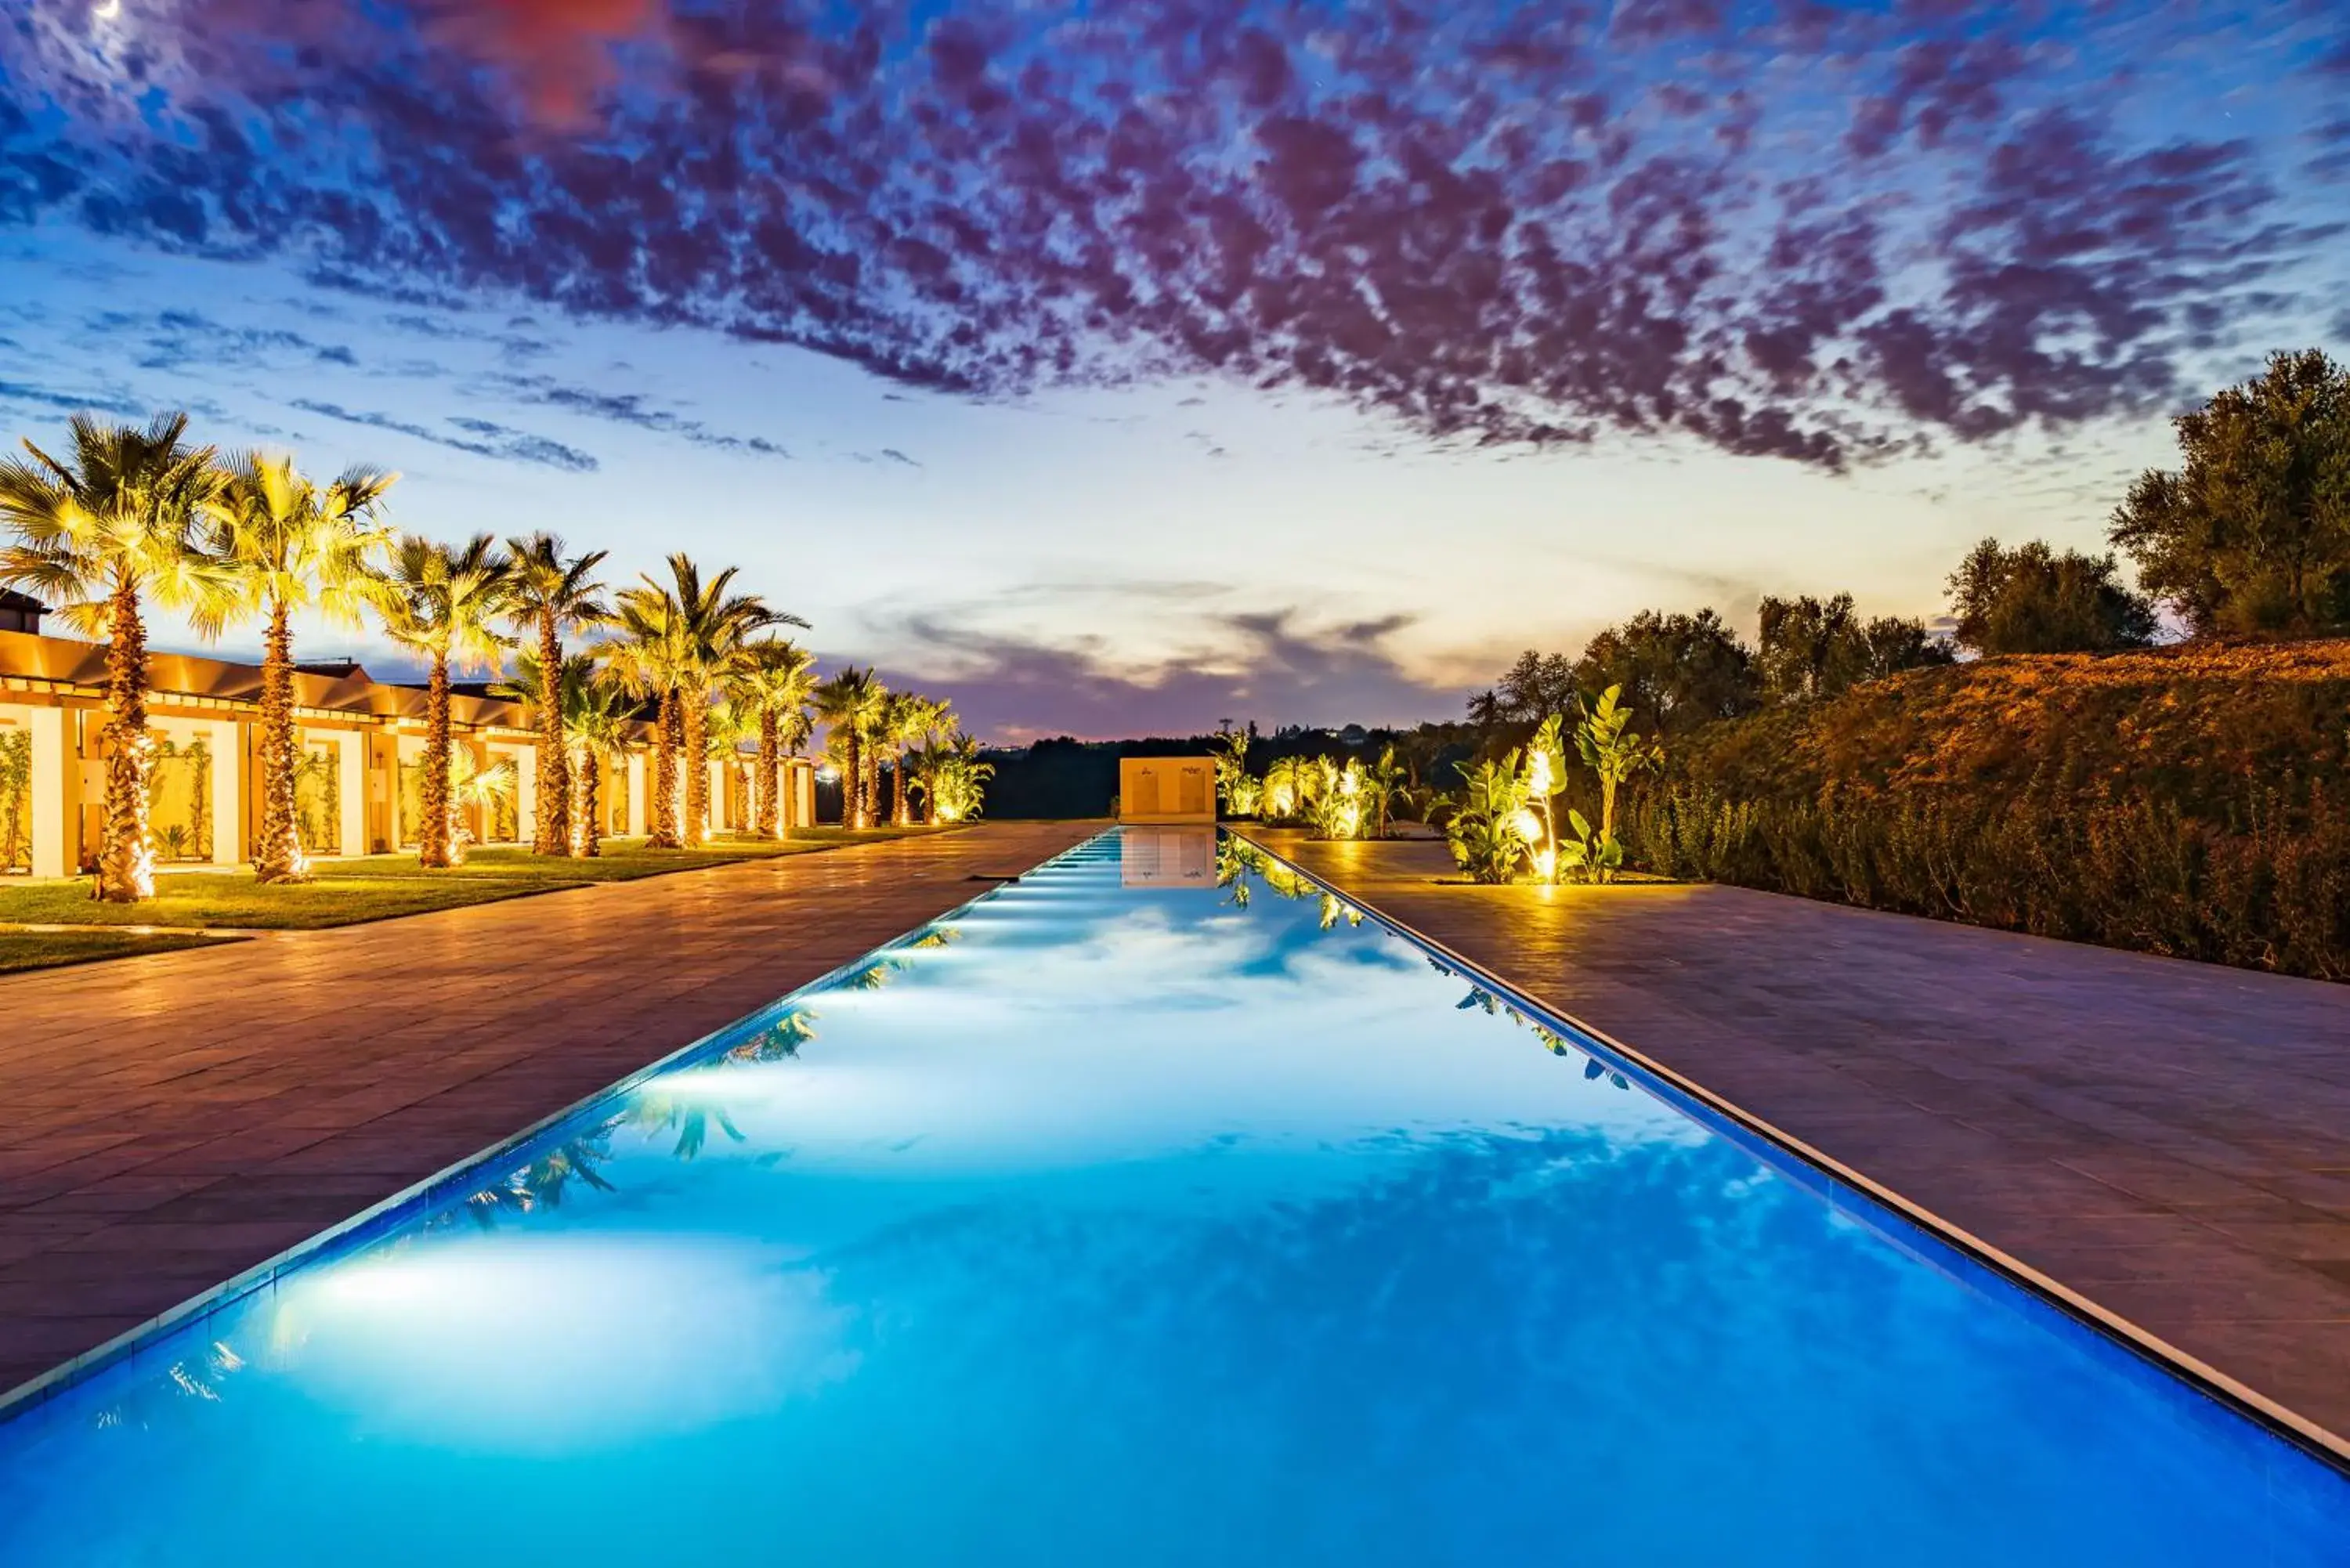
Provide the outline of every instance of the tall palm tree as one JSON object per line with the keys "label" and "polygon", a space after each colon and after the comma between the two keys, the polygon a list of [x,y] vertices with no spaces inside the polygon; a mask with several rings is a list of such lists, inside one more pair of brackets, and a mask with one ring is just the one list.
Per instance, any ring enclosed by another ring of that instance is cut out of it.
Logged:
{"label": "tall palm tree", "polygon": [[400,539],[388,573],[382,607],[388,633],[395,640],[429,659],[427,734],[419,830],[419,864],[430,867],[445,867],[461,862],[463,848],[452,828],[451,705],[451,669],[493,664],[505,645],[495,628],[509,614],[509,560],[491,535],[478,534],[462,546],[445,546],[411,534]]}
{"label": "tall palm tree", "polygon": [[888,694],[870,670],[849,666],[815,688],[812,696],[816,709],[840,746],[842,756],[843,826],[856,830],[870,826],[872,797],[866,784],[871,749],[865,742]]}
{"label": "tall palm tree", "polygon": [[[896,716],[899,722],[893,737],[897,757],[898,789],[893,803],[893,822],[899,826],[910,826],[913,819],[910,785],[919,781],[919,771],[910,768],[909,759],[916,747],[927,749],[936,737],[954,734],[958,723],[950,701],[918,696],[910,698]],[[935,818],[934,800],[925,799],[925,820]]]}
{"label": "tall palm tree", "polygon": [[759,837],[787,837],[787,815],[779,807],[781,764],[785,746],[796,741],[806,724],[806,707],[815,688],[812,654],[787,640],[768,638],[749,645],[733,681],[734,698],[756,717],[758,728],[757,801],[754,826]]}
{"label": "tall palm tree", "polygon": [[[621,682],[608,671],[590,670],[579,684],[576,706],[567,706],[566,732],[577,753],[573,762],[572,854],[586,857],[599,857],[603,825],[602,782],[607,761],[619,749],[631,721],[633,704]],[[592,664],[583,655],[578,661]]]}
{"label": "tall palm tree", "polygon": [[561,638],[565,628],[588,628],[603,623],[612,612],[599,597],[604,586],[593,575],[608,552],[597,551],[567,559],[560,537],[544,531],[507,541],[513,560],[509,612],[516,622],[536,635],[536,667],[542,687],[531,699],[539,731],[535,784],[534,854],[565,857],[570,853],[569,805],[571,794],[561,683],[567,667]]}
{"label": "tall palm tree", "polygon": [[[619,680],[588,652],[567,655],[555,685],[567,756],[568,855],[584,857],[600,857],[603,770],[610,754],[619,749],[627,734],[634,703]],[[534,703],[545,701],[546,684],[536,649],[517,652],[511,678],[491,687],[491,694],[511,701]]]}
{"label": "tall palm tree", "polygon": [[399,475],[356,466],[323,488],[294,468],[292,460],[254,452],[242,456],[227,468],[220,493],[209,503],[213,551],[240,581],[246,608],[265,616],[260,735],[262,822],[253,860],[263,884],[306,882],[310,876],[296,809],[296,774],[301,763],[295,730],[291,614],[313,609],[336,621],[357,627],[362,611],[380,596],[378,565],[390,546],[390,534],[378,520],[378,508]]}
{"label": "tall palm tree", "polygon": [[681,750],[691,769],[685,775],[683,839],[688,847],[700,846],[706,838],[709,809],[708,728],[712,691],[728,678],[754,633],[775,625],[806,626],[799,618],[771,609],[757,597],[728,593],[738,569],[730,567],[704,583],[699,566],[681,552],[667,558],[671,582],[661,588],[674,607],[681,642]]}
{"label": "tall palm tree", "polygon": [[937,727],[937,717],[942,704],[910,691],[888,694],[875,722],[876,751],[886,753],[893,782],[890,818],[893,826],[903,828],[912,823],[907,760],[910,749],[921,742]]}
{"label": "tall palm tree", "polygon": [[599,646],[614,679],[637,699],[655,701],[653,775],[650,792],[648,847],[659,849],[681,848],[678,799],[679,710],[686,661],[679,607],[666,592],[649,581],[619,595],[615,605],[617,634]]}
{"label": "tall palm tree", "polygon": [[62,462],[26,441],[28,458],[0,462],[0,514],[16,538],[0,550],[0,587],[27,587],[56,604],[67,623],[93,637],[103,630],[109,640],[107,688],[106,827],[95,888],[97,898],[112,902],[140,901],[153,895],[153,851],[148,826],[150,736],[145,705],[148,685],[143,600],[183,609],[200,635],[215,636],[236,603],[235,583],[196,537],[200,511],[220,487],[213,450],[185,443],[186,414],[160,415],[145,427],[109,425],[80,413],[71,420],[71,461]]}

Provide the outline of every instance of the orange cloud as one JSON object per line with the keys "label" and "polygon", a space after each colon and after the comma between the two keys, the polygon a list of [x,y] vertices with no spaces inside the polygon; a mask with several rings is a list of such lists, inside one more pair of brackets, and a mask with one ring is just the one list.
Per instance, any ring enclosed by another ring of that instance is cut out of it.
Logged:
{"label": "orange cloud", "polygon": [[589,119],[597,98],[617,77],[612,45],[660,34],[667,19],[660,0],[447,0],[433,7],[428,26],[432,34],[478,54],[508,70],[533,112],[543,120],[558,125],[579,125]]}

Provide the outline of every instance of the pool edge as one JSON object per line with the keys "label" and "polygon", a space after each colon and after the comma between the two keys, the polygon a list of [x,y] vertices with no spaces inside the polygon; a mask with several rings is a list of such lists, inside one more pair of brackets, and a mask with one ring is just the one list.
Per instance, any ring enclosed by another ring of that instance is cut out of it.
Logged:
{"label": "pool edge", "polygon": [[1333,895],[1502,996],[1596,1043],[1654,1078],[1780,1149],[1859,1191],[1976,1262],[2335,1469],[2350,1477],[2350,1438],[2335,1432],[2221,1371],[2135,1323],[1696,1081],[1494,972],[1491,969],[1285,857],[1240,826],[1225,823],[1219,826],[1302,878]]}

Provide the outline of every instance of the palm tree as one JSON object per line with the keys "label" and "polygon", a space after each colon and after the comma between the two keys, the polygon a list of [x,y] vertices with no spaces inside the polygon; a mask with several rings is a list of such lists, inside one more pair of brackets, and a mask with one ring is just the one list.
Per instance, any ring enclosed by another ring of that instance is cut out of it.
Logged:
{"label": "palm tree", "polygon": [[323,489],[296,469],[290,457],[271,458],[256,452],[244,454],[227,469],[221,492],[206,507],[213,522],[213,549],[240,581],[247,607],[265,615],[260,734],[262,820],[254,859],[260,883],[303,883],[310,875],[296,808],[296,777],[301,763],[295,730],[291,614],[314,609],[330,619],[357,627],[363,610],[380,596],[378,563],[390,546],[390,535],[377,520],[378,508],[398,474],[355,466]]}
{"label": "palm tree", "polygon": [[808,626],[807,621],[769,607],[754,595],[726,593],[736,573],[733,566],[702,584],[702,569],[681,555],[672,555],[669,562],[686,647],[686,686],[684,690],[684,753],[696,763],[686,779],[686,844],[701,844],[710,831],[710,699],[737,671],[753,633],[775,626]]}
{"label": "palm tree", "polygon": [[869,760],[865,740],[888,694],[870,671],[851,666],[816,687],[812,695],[816,710],[840,746],[842,756],[843,826],[856,830],[871,826],[871,797],[866,790],[864,764]]}
{"label": "palm tree", "polygon": [[983,805],[983,784],[994,773],[993,765],[980,758],[977,741],[969,734],[958,732],[943,739],[934,735],[915,756],[916,775],[925,794],[925,816],[932,824],[951,824],[976,820]]}
{"label": "palm tree", "polygon": [[912,824],[907,762],[910,748],[925,742],[933,733],[951,728],[952,717],[950,703],[912,693],[892,693],[886,698],[876,724],[877,738],[889,750],[894,784],[891,818],[893,826],[905,828]]}
{"label": "palm tree", "polygon": [[758,728],[757,802],[754,827],[761,838],[787,837],[787,815],[779,808],[781,762],[785,744],[795,744],[806,727],[806,707],[815,688],[812,654],[786,640],[770,638],[749,645],[733,680],[734,699],[756,717]]}
{"label": "palm tree", "polygon": [[102,629],[109,639],[107,689],[106,830],[95,886],[96,897],[111,902],[135,902],[153,896],[153,851],[148,826],[150,736],[145,706],[148,680],[142,600],[183,609],[200,635],[215,636],[236,602],[234,579],[201,547],[195,530],[201,510],[221,486],[212,450],[185,444],[186,414],[160,415],[145,427],[104,424],[83,413],[71,420],[72,462],[61,462],[26,441],[29,458],[0,462],[0,514],[16,537],[0,551],[0,586],[28,588],[57,604],[67,623],[93,637]]}
{"label": "palm tree", "polygon": [[[756,760],[743,750],[744,742],[754,741],[758,732],[758,714],[741,700],[735,689],[733,673],[729,673],[723,693],[716,704],[708,710],[706,734],[705,780],[712,763],[722,767],[723,776],[749,784]],[[713,816],[720,820],[715,826],[723,826],[723,795],[712,803]]]}
{"label": "palm tree", "polygon": [[577,754],[573,763],[572,854],[585,857],[599,857],[602,831],[602,774],[608,760],[620,746],[631,720],[631,703],[622,683],[607,671],[596,671],[586,656],[575,656],[575,661],[592,667],[578,683],[576,706],[567,702],[566,734]]}
{"label": "palm tree", "polygon": [[494,627],[507,616],[510,563],[491,535],[480,534],[453,549],[411,534],[401,538],[387,576],[383,611],[389,636],[429,659],[427,733],[418,839],[420,866],[442,868],[461,862],[463,851],[452,829],[450,669],[494,663],[504,644]]}
{"label": "palm tree", "polygon": [[[621,746],[634,706],[619,680],[588,653],[567,655],[556,684],[556,699],[562,721],[562,742],[567,751],[568,855],[586,857],[600,856],[602,772],[608,756]],[[512,678],[490,687],[491,694],[511,701],[535,703],[545,700],[546,684],[536,650],[525,649],[515,655]]]}
{"label": "palm tree", "polygon": [[604,589],[593,574],[608,552],[596,551],[567,560],[561,538],[544,531],[508,541],[513,556],[508,614],[537,638],[536,666],[542,687],[530,700],[538,723],[533,851],[537,855],[564,856],[570,854],[568,744],[566,738],[561,680],[566,669],[561,636],[566,628],[587,628],[609,618],[610,608],[598,597]]}
{"label": "palm tree", "polygon": [[674,608],[681,659],[681,747],[691,769],[685,777],[684,844],[695,847],[704,841],[709,822],[707,733],[712,690],[729,678],[754,632],[780,624],[805,627],[806,621],[774,610],[754,596],[727,593],[738,569],[730,567],[705,584],[697,565],[681,552],[668,557],[671,584],[660,588]]}
{"label": "palm tree", "polygon": [[653,778],[650,788],[649,848],[671,849],[681,847],[678,817],[679,705],[686,659],[681,630],[679,607],[666,592],[650,582],[623,591],[617,598],[615,621],[620,633],[600,646],[615,679],[637,699],[655,701]]}

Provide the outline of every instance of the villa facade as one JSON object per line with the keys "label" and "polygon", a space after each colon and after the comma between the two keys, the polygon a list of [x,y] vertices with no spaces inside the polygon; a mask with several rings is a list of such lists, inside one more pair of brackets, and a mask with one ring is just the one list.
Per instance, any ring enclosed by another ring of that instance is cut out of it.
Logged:
{"label": "villa facade", "polygon": [[[71,876],[96,858],[103,826],[106,645],[42,635],[30,617],[24,630],[0,629],[0,869],[46,877]],[[356,663],[301,667],[296,672],[297,822],[305,847],[313,857],[386,853],[416,844],[426,732],[423,688],[375,681]],[[151,826],[159,864],[234,866],[247,863],[259,826],[260,666],[173,653],[150,653],[150,729],[157,742],[151,779]],[[451,698],[462,826],[477,844],[528,843],[534,830],[537,739],[530,706],[461,690]],[[599,811],[607,835],[643,836],[650,800],[651,725],[638,722],[621,750],[606,760]],[[748,830],[755,810],[751,757],[739,753],[711,759],[710,831]],[[793,757],[783,773],[781,826],[800,828],[814,822],[814,764]],[[499,787],[463,789],[466,779],[488,779]]]}

